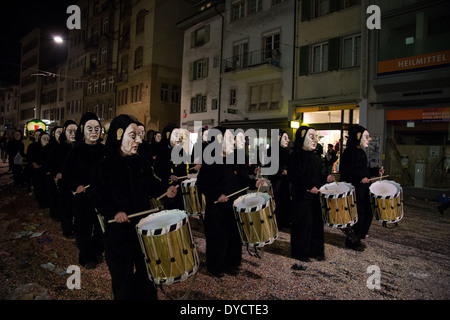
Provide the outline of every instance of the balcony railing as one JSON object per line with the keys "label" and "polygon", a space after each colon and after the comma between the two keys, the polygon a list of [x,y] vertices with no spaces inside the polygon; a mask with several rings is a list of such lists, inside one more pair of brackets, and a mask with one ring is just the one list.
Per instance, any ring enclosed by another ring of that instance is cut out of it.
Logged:
{"label": "balcony railing", "polygon": [[246,52],[242,54],[231,57],[222,61],[222,73],[232,72],[239,71],[251,68],[262,65],[266,65],[269,64],[275,66],[280,67],[280,61],[281,55],[279,49],[275,49],[273,50],[261,50],[249,52]]}

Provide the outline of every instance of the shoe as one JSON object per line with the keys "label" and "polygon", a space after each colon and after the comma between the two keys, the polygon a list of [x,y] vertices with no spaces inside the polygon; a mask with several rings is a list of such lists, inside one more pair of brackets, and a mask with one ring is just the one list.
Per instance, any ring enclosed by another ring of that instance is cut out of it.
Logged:
{"label": "shoe", "polygon": [[232,267],[226,271],[227,274],[235,276],[236,275],[239,273],[240,269],[237,265],[236,267]]}
{"label": "shoe", "polygon": [[365,247],[366,246],[361,243],[362,242],[359,242],[355,243],[346,243],[345,246],[347,248],[357,251],[361,252],[364,251]]}
{"label": "shoe", "polygon": [[316,260],[317,261],[325,261],[326,259],[324,255],[319,255],[321,256],[313,256],[312,258]]}
{"label": "shoe", "polygon": [[225,273],[221,272],[209,272],[210,275],[216,278],[220,278],[219,279],[224,277],[225,275]]}
{"label": "shoe", "polygon": [[297,264],[295,264],[290,268],[293,270],[299,271],[303,271],[307,269],[307,267],[296,263]]}

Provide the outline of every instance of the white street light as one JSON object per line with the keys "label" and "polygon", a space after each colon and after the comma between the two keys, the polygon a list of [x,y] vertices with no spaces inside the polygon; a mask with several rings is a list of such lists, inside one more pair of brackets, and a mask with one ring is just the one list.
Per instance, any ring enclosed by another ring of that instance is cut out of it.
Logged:
{"label": "white street light", "polygon": [[56,43],[62,43],[63,41],[63,40],[60,36],[56,36],[53,38]]}

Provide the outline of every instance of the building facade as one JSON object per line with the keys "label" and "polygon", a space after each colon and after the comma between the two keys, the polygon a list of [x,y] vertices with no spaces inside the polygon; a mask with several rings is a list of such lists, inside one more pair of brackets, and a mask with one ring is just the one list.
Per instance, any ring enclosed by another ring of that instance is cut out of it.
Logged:
{"label": "building facade", "polygon": [[345,137],[349,125],[360,121],[360,107],[364,99],[364,93],[361,89],[361,84],[364,78],[366,65],[365,48],[365,19],[363,20],[365,10],[359,1],[337,1],[303,0],[299,3],[297,14],[296,37],[296,49],[294,84],[294,97],[289,103],[289,116],[299,124],[303,123],[312,126],[318,131],[320,141],[325,153],[328,144],[345,143]]}
{"label": "building facade", "polygon": [[122,1],[120,5],[119,23],[118,52],[117,110],[117,114],[123,113],[133,115],[149,130],[162,130],[169,122],[179,124],[181,86],[183,34],[177,27],[176,23],[194,12],[194,8],[189,1],[168,0],[168,1],[143,0],[139,1]]}
{"label": "building facade", "polygon": [[450,24],[450,1],[408,1],[407,6],[400,0],[369,1],[379,6],[381,13],[381,29],[369,32],[370,62],[369,66],[368,105],[368,127],[375,135],[380,142],[379,150],[374,150],[379,154],[377,162],[382,162],[392,178],[405,186],[449,191],[450,185],[450,70]]}
{"label": "building facade", "polygon": [[7,131],[11,133],[17,128],[17,124],[19,105],[19,85],[12,85],[5,88],[0,89],[0,134],[2,135]]}

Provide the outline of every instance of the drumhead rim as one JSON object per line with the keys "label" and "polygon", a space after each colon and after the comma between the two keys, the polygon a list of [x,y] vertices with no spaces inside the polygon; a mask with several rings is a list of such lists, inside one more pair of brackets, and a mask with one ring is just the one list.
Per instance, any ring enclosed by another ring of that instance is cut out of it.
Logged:
{"label": "drumhead rim", "polygon": [[[259,193],[255,192],[253,193],[249,193],[241,196],[236,199],[233,203],[233,207],[236,212],[252,212],[261,210],[269,206],[272,200],[271,196],[265,193]],[[237,207],[237,203],[241,201],[246,197],[250,195],[263,197],[266,200],[263,204],[251,207]]]}
{"label": "drumhead rim", "polygon": [[[136,227],[138,234],[148,236],[154,236],[166,234],[177,230],[183,227],[189,221],[186,213],[184,210],[174,209],[169,210],[165,210],[159,211],[144,218],[140,220]],[[142,224],[148,220],[168,213],[183,213],[180,216],[180,220],[175,223],[166,226],[161,228],[149,229],[142,229]]]}

